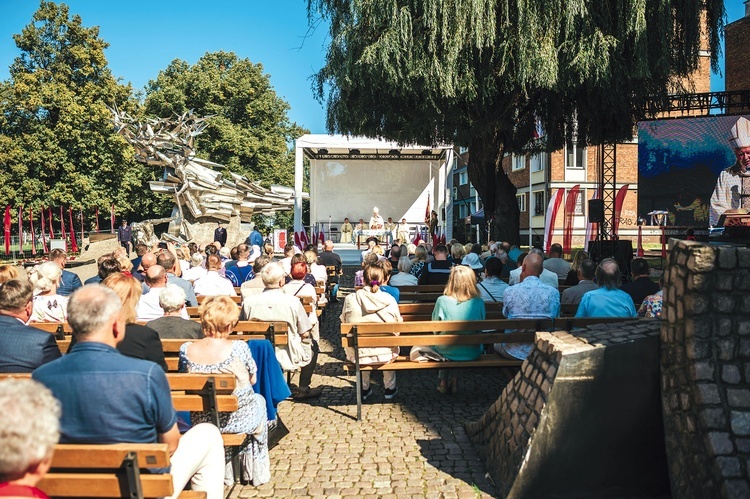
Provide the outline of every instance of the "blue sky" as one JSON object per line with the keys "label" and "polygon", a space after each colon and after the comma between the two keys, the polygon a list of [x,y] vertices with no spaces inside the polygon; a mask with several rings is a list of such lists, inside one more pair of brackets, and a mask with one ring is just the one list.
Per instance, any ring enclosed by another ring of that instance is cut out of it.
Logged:
{"label": "blue sky", "polygon": [[[111,45],[105,52],[114,75],[132,83],[135,89],[141,89],[174,59],[178,58],[193,64],[205,53],[220,50],[231,51],[262,65],[277,93],[291,105],[290,118],[313,133],[326,133],[324,107],[312,96],[310,76],[322,67],[328,31],[323,26],[309,34],[305,0],[221,0],[213,2],[202,0],[132,0],[122,1],[100,0],[67,0],[71,14],[79,14],[86,26],[99,25],[101,37]],[[8,67],[19,53],[11,37],[28,24],[39,4],[38,0],[0,0],[0,80],[8,79]],[[732,22],[745,15],[742,0],[726,0],[727,22]],[[717,91],[724,90],[723,75],[712,75],[711,89]]]}
{"label": "blue sky", "polygon": [[[66,0],[71,15],[79,14],[85,26],[100,26],[100,38],[111,44],[105,53],[113,74],[132,84],[135,89],[141,89],[173,60],[178,58],[193,64],[205,53],[222,50],[235,52],[240,57],[262,65],[278,95],[290,104],[289,118],[314,133],[325,133],[325,110],[313,96],[310,77],[322,67],[327,36],[326,26],[308,34],[306,0],[223,0],[211,2],[192,0],[129,0],[121,1],[99,0]],[[9,78],[8,69],[19,52],[12,38],[28,24],[39,5],[39,0],[0,0],[0,80]]]}

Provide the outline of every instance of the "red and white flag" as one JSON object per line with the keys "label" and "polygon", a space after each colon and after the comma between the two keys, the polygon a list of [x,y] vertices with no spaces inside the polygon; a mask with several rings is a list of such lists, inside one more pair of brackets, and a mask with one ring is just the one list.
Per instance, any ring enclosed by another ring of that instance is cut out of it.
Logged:
{"label": "red and white flag", "polygon": [[53,226],[53,217],[51,207],[47,209],[47,219],[49,231],[49,235],[50,239],[54,239],[55,237]]}
{"label": "red and white flag", "polygon": [[[585,238],[584,245],[584,251],[588,252],[589,248],[589,244],[591,239],[592,234],[598,230],[598,224],[587,221]],[[599,189],[597,188],[594,193],[591,199],[599,199]]]}
{"label": "red and white flag", "polygon": [[325,235],[323,231],[322,230],[319,234],[319,242],[321,245],[325,245]]}
{"label": "red and white flag", "polygon": [[11,210],[9,205],[6,205],[4,220],[4,232],[5,250],[5,254],[10,254],[11,230]]}
{"label": "red and white flag", "polygon": [[552,244],[552,240],[557,213],[564,197],[565,189],[560,187],[552,196],[549,202],[545,218],[544,247],[544,252],[549,253]]}
{"label": "red and white flag", "polygon": [[45,232],[45,210],[42,206],[41,211],[41,239],[42,249],[43,253],[47,253],[46,237]]}
{"label": "red and white flag", "polygon": [[628,191],[629,184],[624,184],[619,190],[616,196],[615,201],[614,217],[612,234],[613,238],[617,239],[621,212],[623,207],[624,201]]}
{"label": "red and white flag", "polygon": [[62,205],[60,208],[60,213],[61,233],[61,238],[65,243],[66,239],[66,233],[65,224],[64,209]]}
{"label": "red and white flag", "polygon": [[18,216],[18,223],[19,245],[19,252],[23,254],[23,246],[24,244],[22,219],[23,215],[23,207],[19,207]]}
{"label": "red and white flag", "polygon": [[569,190],[566,200],[564,215],[563,251],[565,255],[571,253],[571,247],[574,216],[580,190],[580,185],[576,185]]}
{"label": "red and white flag", "polygon": [[69,230],[71,242],[71,251],[77,253],[79,250],[76,239],[76,235],[73,222],[72,213],[72,209],[73,208],[69,207],[69,213],[68,211],[69,219]]}

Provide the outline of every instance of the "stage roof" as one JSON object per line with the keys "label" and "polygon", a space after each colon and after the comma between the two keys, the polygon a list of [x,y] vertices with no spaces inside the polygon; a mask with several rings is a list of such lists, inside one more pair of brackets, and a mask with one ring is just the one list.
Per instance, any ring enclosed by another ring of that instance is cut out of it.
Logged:
{"label": "stage roof", "polygon": [[450,145],[431,146],[409,145],[400,145],[394,142],[363,137],[352,137],[340,135],[306,134],[296,140],[296,149],[303,149],[305,156],[311,159],[345,159],[392,160],[396,159],[405,160],[436,160],[444,157],[446,151],[452,149]]}

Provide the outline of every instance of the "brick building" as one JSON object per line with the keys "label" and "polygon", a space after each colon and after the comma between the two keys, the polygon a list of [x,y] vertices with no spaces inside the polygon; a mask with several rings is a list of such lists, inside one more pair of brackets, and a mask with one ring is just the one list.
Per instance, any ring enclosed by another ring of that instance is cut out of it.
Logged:
{"label": "brick building", "polygon": [[729,91],[746,90],[750,89],[750,59],[745,42],[750,36],[750,1],[745,1],[745,16],[725,26],[725,90]]}

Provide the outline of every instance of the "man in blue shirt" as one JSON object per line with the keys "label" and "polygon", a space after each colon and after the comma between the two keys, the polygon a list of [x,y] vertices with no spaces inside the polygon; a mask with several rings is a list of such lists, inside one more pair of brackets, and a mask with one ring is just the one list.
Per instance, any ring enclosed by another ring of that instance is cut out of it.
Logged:
{"label": "man in blue shirt", "polygon": [[601,261],[596,270],[596,280],[599,288],[585,293],[582,298],[577,310],[576,317],[636,317],[635,307],[631,296],[619,289],[621,283],[619,267],[614,259],[608,258]]}
{"label": "man in blue shirt", "polygon": [[232,283],[236,287],[240,287],[243,283],[252,279],[255,277],[252,267],[249,261],[251,251],[249,246],[244,243],[237,245],[237,264],[231,267],[225,268],[225,275]]}
{"label": "man in blue shirt", "polygon": [[181,436],[177,426],[177,418],[172,403],[169,385],[161,368],[153,362],[124,356],[115,348],[125,335],[125,321],[120,300],[112,290],[102,285],[86,285],[71,296],[68,306],[68,319],[78,342],[67,355],[35,370],[32,377],[49,388],[62,405],[61,430],[60,443],[166,443],[171,454],[171,471],[175,491],[172,497],[177,497],[189,480],[195,490],[206,491],[209,499],[222,499],[224,490],[224,452],[222,438],[217,428],[210,424],[197,425]]}
{"label": "man in blue shirt", "polygon": [[53,249],[49,255],[49,260],[58,264],[62,270],[62,274],[60,283],[57,289],[57,294],[64,296],[68,296],[83,285],[78,275],[72,272],[65,270],[65,266],[67,261],[67,255],[62,249]]}
{"label": "man in blue shirt", "polygon": [[258,231],[257,226],[253,226],[253,229],[245,242],[249,247],[256,245],[261,249],[264,245],[262,234]]}

